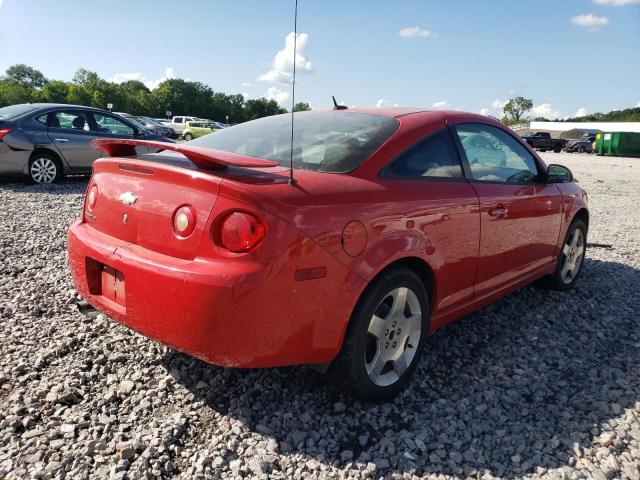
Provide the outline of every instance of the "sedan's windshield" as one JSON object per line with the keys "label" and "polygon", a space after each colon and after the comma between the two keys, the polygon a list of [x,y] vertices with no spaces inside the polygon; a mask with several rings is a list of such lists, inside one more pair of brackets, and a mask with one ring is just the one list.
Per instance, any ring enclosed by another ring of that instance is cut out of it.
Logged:
{"label": "sedan's windshield", "polygon": [[[324,111],[294,113],[293,165],[295,169],[313,170],[337,173],[349,172],[357,167],[393,134],[398,126],[398,121],[390,117],[353,112]],[[291,114],[283,114],[263,118],[224,129],[190,142],[191,145],[209,148],[272,160],[288,167],[291,150]]]}
{"label": "sedan's windshield", "polygon": [[19,116],[36,108],[32,105],[28,104],[21,104],[17,105],[13,105],[1,108],[0,109],[0,118],[9,119]]}

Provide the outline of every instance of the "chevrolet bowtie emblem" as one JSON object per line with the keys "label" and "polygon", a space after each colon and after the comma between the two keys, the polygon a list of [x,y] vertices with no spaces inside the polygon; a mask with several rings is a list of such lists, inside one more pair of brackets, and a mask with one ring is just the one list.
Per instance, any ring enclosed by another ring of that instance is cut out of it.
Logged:
{"label": "chevrolet bowtie emblem", "polygon": [[124,192],[119,196],[119,200],[125,205],[132,205],[137,201],[138,197],[133,194],[132,192]]}

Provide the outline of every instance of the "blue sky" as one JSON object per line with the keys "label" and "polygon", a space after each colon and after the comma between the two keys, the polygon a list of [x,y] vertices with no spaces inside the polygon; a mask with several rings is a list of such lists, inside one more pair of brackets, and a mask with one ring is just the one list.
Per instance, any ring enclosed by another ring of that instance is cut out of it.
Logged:
{"label": "blue sky", "polygon": [[[332,94],[347,104],[359,106],[391,105],[446,108],[498,114],[502,102],[515,94],[533,98],[537,113],[550,117],[573,115],[581,109],[589,113],[636,106],[640,103],[640,0],[567,0],[557,1],[479,0],[437,1],[401,0],[337,1],[299,0],[299,48],[296,99],[309,101],[314,108],[329,108]],[[15,63],[25,63],[41,70],[49,78],[69,80],[80,66],[97,72],[104,78],[118,80],[137,77],[152,86],[167,77],[175,76],[206,83],[215,90],[257,96],[269,95],[289,107],[291,56],[285,46],[286,35],[293,30],[293,0],[241,1],[110,0],[106,2],[75,0],[0,0],[0,72]]]}

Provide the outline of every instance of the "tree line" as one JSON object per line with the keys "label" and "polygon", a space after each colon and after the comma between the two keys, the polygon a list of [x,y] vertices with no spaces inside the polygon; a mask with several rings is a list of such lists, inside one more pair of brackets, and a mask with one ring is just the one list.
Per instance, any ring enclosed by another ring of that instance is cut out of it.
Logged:
{"label": "tree line", "polygon": [[[136,80],[114,83],[101,78],[97,73],[84,69],[79,69],[70,82],[48,79],[38,70],[23,64],[10,66],[0,78],[0,107],[14,104],[43,102],[82,105],[106,109],[108,103],[113,104],[113,110],[134,115],[143,115],[153,117],[165,117],[166,111],[171,111],[173,115],[190,115],[224,122],[227,118],[232,123],[238,123],[266,116],[288,112],[275,101],[263,98],[249,99],[240,94],[228,94],[221,92],[216,92],[206,84],[180,79],[167,79],[152,91],[143,83]],[[294,106],[294,111],[310,110],[309,103],[299,102]]]}

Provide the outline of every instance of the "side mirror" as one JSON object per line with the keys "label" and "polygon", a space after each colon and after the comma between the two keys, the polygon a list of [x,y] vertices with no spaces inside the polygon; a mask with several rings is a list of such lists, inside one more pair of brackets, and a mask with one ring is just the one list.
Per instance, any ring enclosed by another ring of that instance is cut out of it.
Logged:
{"label": "side mirror", "polygon": [[547,169],[547,183],[568,183],[573,181],[574,179],[572,172],[566,167],[561,165],[555,164],[550,164]]}

